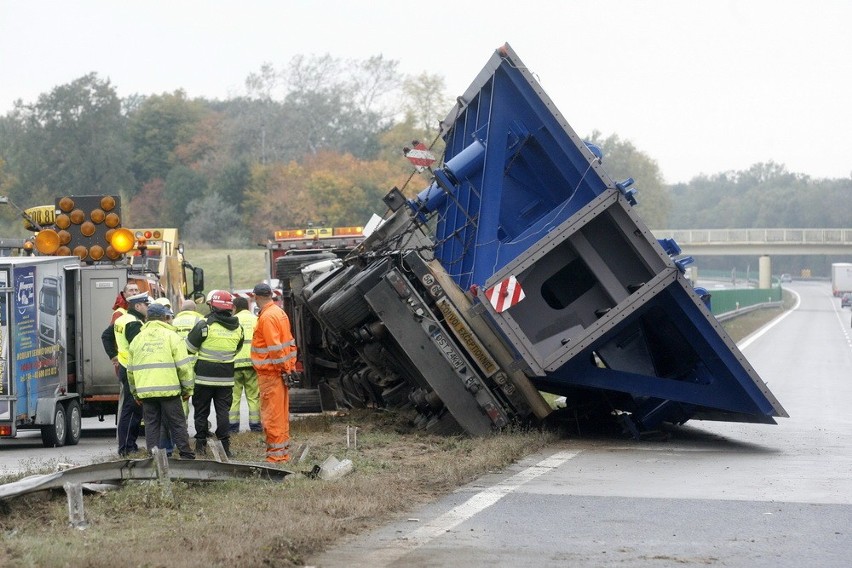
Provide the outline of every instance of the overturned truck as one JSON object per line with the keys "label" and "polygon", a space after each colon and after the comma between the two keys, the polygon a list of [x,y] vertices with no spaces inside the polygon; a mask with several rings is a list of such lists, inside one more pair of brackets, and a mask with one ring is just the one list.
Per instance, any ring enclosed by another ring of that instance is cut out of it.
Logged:
{"label": "overturned truck", "polygon": [[543,419],[552,411],[540,392],[562,395],[573,418],[610,419],[635,437],[666,422],[678,424],[694,419],[774,423],[785,411],[714,318],[683,273],[688,260],[672,240],[657,241],[636,213],[633,181],[614,182],[603,169],[599,151],[579,138],[509,45],[499,48],[441,125],[446,151],[431,184],[410,200],[395,188],[384,199],[390,211],[383,224],[343,258],[330,253],[319,272],[308,267],[282,286],[300,349],[303,388],[318,388],[338,405],[408,408],[417,414],[415,422],[429,432],[485,435],[510,424]]}

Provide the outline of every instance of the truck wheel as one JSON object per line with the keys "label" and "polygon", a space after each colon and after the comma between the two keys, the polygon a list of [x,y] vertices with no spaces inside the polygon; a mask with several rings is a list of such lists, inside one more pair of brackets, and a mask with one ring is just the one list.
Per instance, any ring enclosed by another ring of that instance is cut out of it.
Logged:
{"label": "truck wheel", "polygon": [[54,413],[54,423],[50,425],[41,426],[41,435],[44,447],[60,447],[65,446],[67,430],[66,415],[64,407],[61,403],[56,403]]}
{"label": "truck wheel", "polygon": [[409,404],[409,393],[411,392],[412,388],[410,384],[403,380],[402,382],[389,388],[384,389],[381,394],[381,396],[386,406],[392,408],[401,408]]}
{"label": "truck wheel", "polygon": [[370,315],[370,308],[361,291],[355,286],[349,286],[341,289],[322,305],[318,313],[320,317],[333,332],[341,332],[360,323]]}
{"label": "truck wheel", "polygon": [[79,400],[73,399],[68,402],[66,410],[66,445],[76,445],[80,442],[82,425],[81,410]]}
{"label": "truck wheel", "polygon": [[444,436],[449,435],[459,434],[463,433],[463,430],[455,419],[449,412],[445,412],[441,417],[433,417],[425,426],[426,431],[433,435],[440,435]]}
{"label": "truck wheel", "polygon": [[369,317],[371,311],[364,294],[378,284],[389,269],[389,262],[387,258],[356,274],[352,279],[336,292],[319,308],[318,315],[333,332],[340,332],[355,326]]}
{"label": "truck wheel", "polygon": [[311,311],[316,314],[321,306],[336,292],[340,289],[357,273],[358,269],[354,266],[348,266],[330,274],[326,280],[322,278],[318,279],[307,286],[303,291],[303,295],[306,299],[306,303]]}
{"label": "truck wheel", "polygon": [[291,388],[289,391],[289,411],[292,413],[315,413],[322,412],[322,408],[320,391],[317,389]]}
{"label": "truck wheel", "polygon": [[328,252],[322,252],[320,253],[297,254],[281,257],[276,260],[276,277],[282,284],[286,284],[289,288],[289,278],[299,275],[302,267],[318,261],[332,259],[337,257],[334,253]]}

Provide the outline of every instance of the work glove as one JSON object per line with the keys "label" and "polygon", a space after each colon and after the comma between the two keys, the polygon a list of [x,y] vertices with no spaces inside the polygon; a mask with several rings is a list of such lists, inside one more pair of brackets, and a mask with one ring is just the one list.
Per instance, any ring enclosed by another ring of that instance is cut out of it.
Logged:
{"label": "work glove", "polygon": [[286,373],[282,373],[282,379],[285,385],[289,388],[295,388],[299,386],[300,382],[300,378],[299,373],[295,372],[288,373],[284,372]]}

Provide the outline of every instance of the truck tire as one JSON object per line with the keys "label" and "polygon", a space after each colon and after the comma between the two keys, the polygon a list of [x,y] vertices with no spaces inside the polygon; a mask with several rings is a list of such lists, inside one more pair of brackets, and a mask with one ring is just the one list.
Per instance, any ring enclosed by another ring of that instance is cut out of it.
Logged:
{"label": "truck tire", "polygon": [[54,411],[54,423],[50,425],[45,425],[41,427],[41,435],[44,447],[60,447],[65,446],[67,430],[67,425],[65,408],[61,403],[57,402]]}
{"label": "truck tire", "polygon": [[350,287],[336,294],[324,304],[319,313],[320,317],[333,332],[340,332],[355,326],[369,317],[370,311],[369,306],[363,296],[356,287]]}
{"label": "truck tire", "polygon": [[432,435],[438,435],[445,436],[449,435],[462,434],[463,430],[453,416],[449,412],[445,412],[439,417],[434,417],[429,420],[425,427],[425,430]]}
{"label": "truck tire", "polygon": [[330,298],[319,310],[318,315],[333,332],[339,332],[353,327],[365,320],[371,312],[369,305],[364,297],[365,293],[379,283],[390,267],[388,259],[383,260],[370,266],[356,275]]}
{"label": "truck tire", "polygon": [[300,274],[301,268],[306,265],[322,260],[337,258],[336,254],[329,252],[321,252],[319,253],[297,254],[280,257],[276,261],[276,276],[283,285],[288,288],[290,278]]}
{"label": "truck tire", "polygon": [[409,395],[412,389],[411,385],[404,380],[399,383],[391,387],[384,389],[381,394],[382,399],[386,406],[392,408],[401,408],[410,405],[409,399]]}
{"label": "truck tire", "polygon": [[289,391],[289,411],[296,414],[303,413],[317,413],[322,412],[321,395],[319,389],[291,388]]}
{"label": "truck tire", "polygon": [[77,445],[81,439],[82,420],[81,409],[79,400],[75,399],[68,400],[66,411],[66,445]]}
{"label": "truck tire", "polygon": [[354,266],[348,266],[331,273],[326,279],[321,277],[304,288],[302,294],[305,299],[308,306],[312,313],[316,314],[321,306],[336,292],[342,288],[355,274],[359,270]]}

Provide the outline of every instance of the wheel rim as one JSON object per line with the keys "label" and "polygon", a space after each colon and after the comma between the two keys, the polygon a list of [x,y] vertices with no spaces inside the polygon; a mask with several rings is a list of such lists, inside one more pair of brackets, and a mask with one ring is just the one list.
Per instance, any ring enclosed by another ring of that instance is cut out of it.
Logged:
{"label": "wheel rim", "polygon": [[55,422],[54,426],[57,440],[61,443],[66,439],[66,433],[65,414],[61,407],[58,407],[56,413],[55,418]]}
{"label": "wheel rim", "polygon": [[72,404],[70,411],[70,428],[69,432],[74,440],[79,439],[81,434],[81,412],[79,406],[76,404]]}

